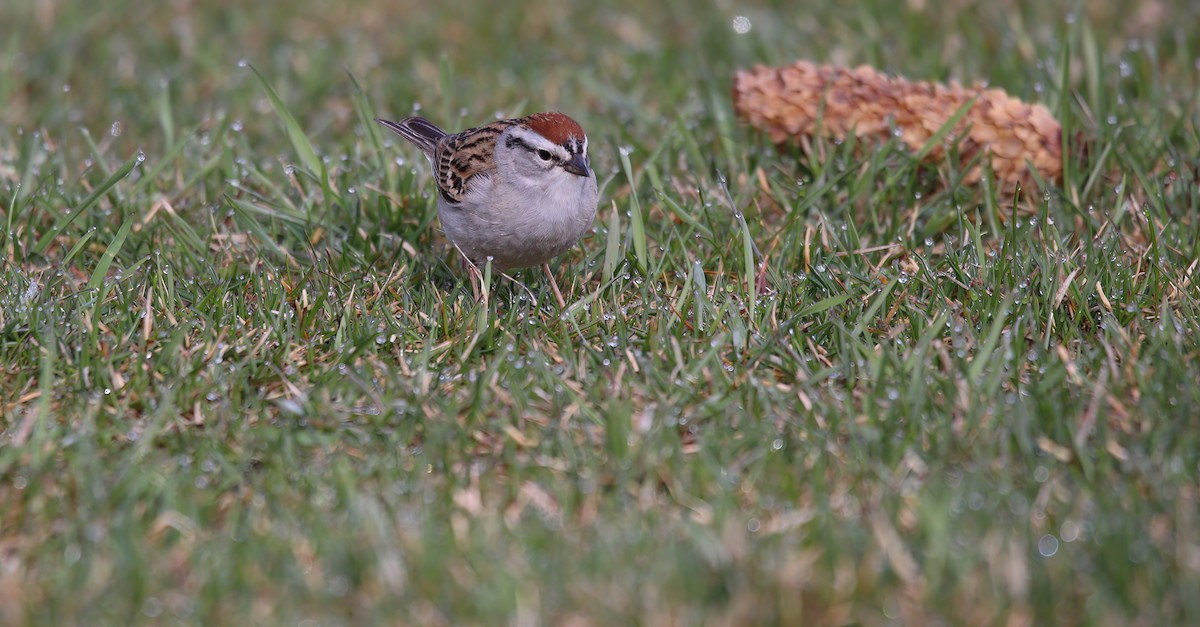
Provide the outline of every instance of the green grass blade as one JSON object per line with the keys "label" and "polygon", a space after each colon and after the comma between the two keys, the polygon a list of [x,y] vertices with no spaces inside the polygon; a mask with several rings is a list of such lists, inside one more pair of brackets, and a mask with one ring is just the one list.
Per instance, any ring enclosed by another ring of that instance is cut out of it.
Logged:
{"label": "green grass blade", "polygon": [[983,371],[989,364],[998,343],[1001,334],[1007,323],[1013,300],[1011,296],[1004,300],[999,310],[993,316],[992,324],[984,341],[972,359],[968,372],[968,381],[975,385],[980,384],[980,377]]}
{"label": "green grass blade", "polygon": [[89,194],[82,203],[72,210],[61,216],[52,227],[38,241],[34,249],[36,254],[44,254],[52,241],[62,233],[73,222],[90,209],[120,181],[129,175],[139,162],[139,158],[135,155],[128,160],[115,172]]}
{"label": "green grass blade", "polygon": [[248,65],[260,83],[272,105],[277,115],[282,122],[287,136],[302,165],[315,176],[321,176],[324,169],[321,161],[304,131],[275,90],[263,75],[252,65]]}
{"label": "green grass blade", "polygon": [[978,99],[978,96],[972,98],[959,107],[928,139],[915,154],[915,159],[919,161],[925,158],[933,149],[941,144],[953,129],[957,128],[958,125],[971,109]]}
{"label": "green grass blade", "polygon": [[[380,125],[373,121],[377,116],[360,84],[350,70],[345,71],[354,89],[353,100],[358,120],[373,148],[373,155],[376,166],[385,171],[385,176],[390,176],[390,172],[386,167],[388,159],[383,143]],[[386,188],[393,189],[390,180]]]}
{"label": "green grass blade", "polygon": [[623,172],[630,186],[631,216],[631,234],[635,255],[640,272],[644,275],[648,272],[649,265],[648,258],[646,231],[641,207],[637,192],[636,181],[631,164],[628,150],[622,149],[619,152]]}
{"label": "green grass blade", "polygon": [[106,249],[90,277],[88,283],[88,289],[95,289],[101,286],[111,265],[124,244],[132,226],[135,221],[134,217],[129,217],[124,222]]}
{"label": "green grass blade", "polygon": [[844,303],[853,297],[853,294],[845,293],[823,299],[798,311],[795,315],[798,318],[806,317],[822,313]]}
{"label": "green grass blade", "polygon": [[853,330],[851,335],[858,336],[862,334],[886,301],[891,292],[899,282],[897,281],[888,281],[879,291],[876,297],[860,318]]}
{"label": "green grass blade", "polygon": [[176,128],[171,97],[170,83],[164,82],[160,87],[156,101],[156,109],[158,116],[159,124],[164,136],[166,146],[175,146],[175,130]]}
{"label": "green grass blade", "polygon": [[72,247],[64,257],[61,264],[65,265],[69,264],[94,236],[96,231],[89,229]]}
{"label": "green grass blade", "polygon": [[608,224],[608,230],[602,275],[602,283],[607,284],[611,282],[620,259],[620,218],[619,211],[614,200]]}

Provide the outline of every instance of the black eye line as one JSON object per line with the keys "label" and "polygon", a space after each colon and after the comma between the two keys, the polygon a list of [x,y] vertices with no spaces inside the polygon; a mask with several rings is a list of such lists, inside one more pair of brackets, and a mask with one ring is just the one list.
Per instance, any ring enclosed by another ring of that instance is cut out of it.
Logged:
{"label": "black eye line", "polygon": [[506,146],[510,148],[519,146],[523,149],[536,155],[543,161],[558,164],[562,164],[562,159],[548,150],[535,148],[522,139],[514,136],[511,136],[506,139]]}

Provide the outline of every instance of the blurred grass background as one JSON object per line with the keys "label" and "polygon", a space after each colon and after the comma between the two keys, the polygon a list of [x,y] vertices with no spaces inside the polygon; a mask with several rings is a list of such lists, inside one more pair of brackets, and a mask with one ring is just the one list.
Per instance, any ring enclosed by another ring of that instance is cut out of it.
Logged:
{"label": "blurred grass background", "polygon": [[[1200,6],[1192,2],[821,2],[509,3],[136,1],[12,0],[0,13],[0,504],[0,623],[529,624],[1196,624],[1200,619],[1197,307]],[[802,59],[875,66],[916,79],[986,81],[1062,116],[1075,161],[1061,188],[1027,197],[1017,218],[993,191],[930,184],[946,171],[918,163],[891,144],[869,152],[829,143],[820,162],[768,144],[733,119],[728,90],[734,68]],[[587,128],[603,192],[596,230],[559,264],[570,307],[560,313],[538,275],[521,276],[531,293],[501,281],[477,303],[438,230],[431,184],[420,156],[369,123],[418,110],[450,130],[549,108],[567,111]]]}

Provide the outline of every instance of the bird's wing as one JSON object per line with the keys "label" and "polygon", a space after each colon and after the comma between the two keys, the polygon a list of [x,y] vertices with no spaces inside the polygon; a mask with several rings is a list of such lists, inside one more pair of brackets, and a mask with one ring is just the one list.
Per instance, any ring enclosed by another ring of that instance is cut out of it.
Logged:
{"label": "bird's wing", "polygon": [[473,178],[479,176],[490,176],[496,169],[494,157],[497,138],[508,128],[516,124],[516,120],[501,120],[490,124],[448,136],[438,143],[433,162],[437,184],[444,199],[452,203],[461,203]]}

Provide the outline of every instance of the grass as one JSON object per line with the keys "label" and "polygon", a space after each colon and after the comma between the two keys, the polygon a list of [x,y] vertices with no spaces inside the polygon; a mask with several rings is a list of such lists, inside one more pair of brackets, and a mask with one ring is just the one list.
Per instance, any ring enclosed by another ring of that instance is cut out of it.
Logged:
{"label": "grass", "polygon": [[[832,3],[799,9],[784,3],[558,3],[510,8],[303,2],[290,6],[119,0],[103,13],[76,1],[21,0],[0,7],[0,205],[0,623],[11,624],[131,623],[700,624],[1200,624],[1200,297],[1193,277],[1200,257],[1197,9],[1194,3]],[[728,88],[734,68],[801,58],[871,64],[915,78],[983,80],[1056,110],[1072,140],[1063,185],[1012,202],[993,188],[960,186],[954,167],[921,165],[900,148],[823,144],[820,160],[771,146],[733,117]],[[560,312],[539,272],[520,274],[529,291],[497,279],[478,302],[438,229],[432,184],[418,155],[369,121],[418,109],[426,115],[452,129],[500,115],[562,108],[588,128],[603,196],[595,231],[557,265],[569,308]],[[737,13],[753,24],[744,36],[730,28]]]}

